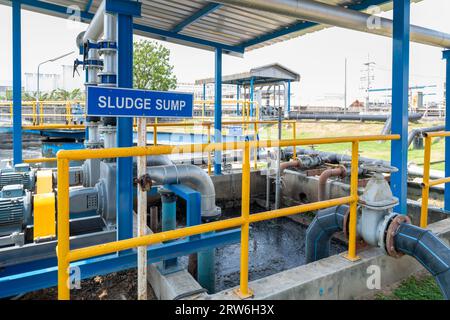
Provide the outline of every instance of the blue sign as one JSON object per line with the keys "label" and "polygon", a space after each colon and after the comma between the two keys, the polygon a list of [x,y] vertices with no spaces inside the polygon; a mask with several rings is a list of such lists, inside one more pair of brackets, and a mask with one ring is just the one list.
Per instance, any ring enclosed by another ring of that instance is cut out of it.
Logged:
{"label": "blue sign", "polygon": [[185,93],[143,90],[89,86],[87,89],[87,115],[92,116],[132,117],[166,117],[191,118],[193,115],[193,94]]}

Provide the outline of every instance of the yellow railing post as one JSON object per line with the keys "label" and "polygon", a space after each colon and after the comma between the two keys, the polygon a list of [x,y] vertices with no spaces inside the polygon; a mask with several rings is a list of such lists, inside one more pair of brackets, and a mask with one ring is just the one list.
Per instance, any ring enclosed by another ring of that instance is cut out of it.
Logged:
{"label": "yellow railing post", "polygon": [[349,239],[347,259],[354,261],[359,260],[359,258],[356,254],[356,237],[357,215],[358,187],[358,176],[359,154],[358,156],[359,142],[355,140],[352,144],[351,174],[350,190],[352,201],[350,204],[349,230]]}
{"label": "yellow railing post", "polygon": [[59,159],[57,165],[57,174],[58,178],[57,182],[58,192],[58,199],[57,204],[58,210],[57,217],[58,221],[57,225],[58,239],[57,249],[58,263],[58,300],[70,300],[69,267],[70,265],[68,256],[69,252],[69,194],[69,173],[68,175],[69,167],[69,161],[66,159]]}
{"label": "yellow railing post", "polygon": [[431,152],[432,136],[426,136],[424,140],[425,140],[424,153],[424,169],[423,173],[422,192],[421,214],[420,223],[420,227],[423,228],[427,227],[428,222],[428,203],[429,199],[430,177],[430,172]]}
{"label": "yellow railing post", "polygon": [[32,106],[32,121],[33,125],[36,125],[37,120],[36,117],[36,103],[37,102],[33,101]]}
{"label": "yellow railing post", "polygon": [[39,102],[39,109],[40,115],[39,124],[44,123],[44,113],[43,115],[44,109],[43,104],[40,100]]}
{"label": "yellow railing post", "polygon": [[158,139],[157,138],[157,133],[158,135],[157,129],[157,125],[156,120],[155,118],[155,123],[153,125],[153,145],[156,146],[157,146]]}
{"label": "yellow railing post", "polygon": [[[293,128],[293,140],[296,140],[297,139],[296,126],[296,121],[294,121],[292,122]],[[293,158],[296,159],[297,157],[296,145],[294,143],[293,148]]]}
{"label": "yellow railing post", "polygon": [[250,206],[250,148],[248,140],[245,144],[243,157],[242,170],[242,197],[241,216],[243,220],[243,223],[241,227],[241,246],[240,269],[240,287],[236,293],[243,299],[251,297],[253,294],[248,286],[248,267],[249,245],[249,228]]}
{"label": "yellow railing post", "polygon": [[[258,140],[258,123],[256,120],[254,123],[254,141],[257,142]],[[253,153],[254,151],[254,168],[256,171],[257,167],[258,148],[254,148]]]}
{"label": "yellow railing post", "polygon": [[[208,175],[211,175],[212,171],[211,156],[211,152],[212,151],[208,150]],[[207,143],[210,144],[211,142],[211,125],[212,124],[208,123],[207,128]]]}

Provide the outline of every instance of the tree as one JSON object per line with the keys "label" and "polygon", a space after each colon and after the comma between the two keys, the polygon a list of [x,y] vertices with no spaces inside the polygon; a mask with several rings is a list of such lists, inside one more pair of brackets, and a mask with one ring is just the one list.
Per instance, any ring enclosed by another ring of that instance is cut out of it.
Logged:
{"label": "tree", "polygon": [[134,88],[141,89],[165,91],[175,89],[177,81],[176,77],[173,73],[173,66],[170,65],[169,56],[170,58],[170,50],[159,44],[152,41],[144,40],[134,43]]}

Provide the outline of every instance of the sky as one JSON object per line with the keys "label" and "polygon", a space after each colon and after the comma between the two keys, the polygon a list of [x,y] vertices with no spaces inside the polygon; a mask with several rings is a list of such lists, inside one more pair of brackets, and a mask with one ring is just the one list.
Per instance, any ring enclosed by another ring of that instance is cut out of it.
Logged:
{"label": "sky", "polygon": [[[301,37],[245,53],[243,58],[224,55],[223,62],[223,75],[247,71],[251,68],[274,63],[283,65],[301,75],[301,82],[292,86],[292,105],[320,105],[327,104],[331,97],[339,97],[343,102],[344,82],[344,65],[347,58],[348,86],[347,84],[348,100],[363,99],[363,94],[360,89],[363,64],[369,60],[375,63],[373,88],[391,88],[392,39],[334,27]],[[77,51],[75,40],[77,35],[86,28],[85,24],[78,23],[22,10],[22,72],[36,72],[37,66],[40,62],[71,51]],[[193,82],[198,79],[214,76],[214,52],[169,43],[161,42],[172,51],[170,59],[179,82]],[[441,49],[434,47],[411,43],[410,85],[438,85],[438,94],[441,98],[445,72]],[[450,0],[425,0],[411,5],[411,24],[417,25],[445,32],[450,34]],[[12,48],[11,44],[12,30],[11,8],[0,4],[0,83],[10,82],[12,78]],[[62,64],[71,65],[78,55],[74,54],[62,60],[42,67],[42,73],[60,73]],[[391,19],[393,12],[387,12],[382,15]]]}

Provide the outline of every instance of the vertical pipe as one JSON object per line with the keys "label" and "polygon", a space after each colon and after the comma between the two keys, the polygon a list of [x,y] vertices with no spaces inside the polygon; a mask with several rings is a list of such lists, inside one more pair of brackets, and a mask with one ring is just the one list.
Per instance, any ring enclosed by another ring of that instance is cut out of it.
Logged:
{"label": "vertical pipe", "polygon": [[[138,266],[138,291],[137,295],[139,300],[147,300],[147,249],[145,245],[137,248],[138,254],[137,262]],[[141,184],[138,184],[138,195],[137,204],[138,208],[137,219],[137,236],[140,237],[147,234],[147,191],[143,188]],[[144,147],[147,145],[147,123],[146,118],[137,118],[138,134],[137,145]],[[146,156],[142,156],[137,158],[137,177],[140,178],[146,174]]]}
{"label": "vertical pipe", "polygon": [[20,1],[12,1],[12,24],[13,66],[13,140],[13,161],[14,165],[22,163],[22,85],[22,72],[21,37],[21,5]]}
{"label": "vertical pipe", "polygon": [[[130,238],[133,236],[133,195],[132,176],[133,168],[132,157],[126,158],[117,158],[118,167],[117,172],[117,202],[116,206],[117,210],[118,240]],[[117,64],[118,68],[117,83],[118,87],[129,88],[133,88],[133,40],[132,17],[128,15],[119,14],[117,18],[117,33],[118,45]],[[117,147],[129,147],[133,145],[133,123],[132,118],[118,118],[117,139]]]}
{"label": "vertical pipe", "polygon": [[431,150],[432,138],[428,136],[425,137],[424,156],[424,163],[422,187],[421,215],[420,218],[420,227],[423,228],[427,227],[428,222],[428,210],[429,192],[430,184],[429,186],[430,178],[430,172]]}
{"label": "vertical pipe", "polygon": [[[215,130],[214,134],[215,138],[215,143],[222,143],[222,48],[216,48],[215,53],[215,103],[214,120]],[[214,171],[215,175],[221,175],[222,169],[222,152],[218,150],[215,153],[215,158]]]}
{"label": "vertical pipe", "polygon": [[[279,209],[280,207],[281,195],[281,172],[280,168],[281,160],[281,147],[279,146],[278,145],[277,150],[276,168],[275,195],[275,210]],[[282,138],[282,111],[280,103],[278,106],[278,140],[279,142]]]}
{"label": "vertical pipe", "polygon": [[240,287],[238,293],[239,297],[246,298],[252,295],[251,291],[248,286],[248,267],[249,245],[249,226],[250,204],[250,150],[249,143],[250,142],[246,141],[244,151],[242,167],[242,210],[241,215],[244,220],[244,222],[241,228],[241,246],[240,269]]}
{"label": "vertical pipe", "polygon": [[398,172],[392,173],[391,178],[391,187],[394,196],[399,199],[399,204],[395,209],[399,214],[407,214],[407,187],[408,131],[408,102],[409,62],[410,18],[410,0],[394,0],[393,48],[392,103],[392,134],[400,134],[400,140],[395,140],[391,142],[391,164],[399,169]]}
{"label": "vertical pipe", "polygon": [[356,253],[356,239],[357,215],[358,181],[358,175],[359,157],[358,152],[359,146],[359,142],[356,141],[352,143],[351,175],[351,185],[350,183],[351,190],[350,192],[353,199],[350,205],[349,230],[349,242],[348,253],[347,258],[352,261],[358,260]]}
{"label": "vertical pipe", "polygon": [[70,230],[69,225],[69,183],[68,179],[69,175],[69,161],[65,159],[62,159],[57,161],[57,173],[58,177],[57,184],[58,189],[57,214],[57,225],[58,241],[57,246],[58,268],[58,300],[70,300],[69,274],[69,263],[68,259],[69,247],[69,234]]}
{"label": "vertical pipe", "polygon": [[[162,205],[162,232],[168,231],[176,229],[176,202],[177,198],[175,194],[169,190],[163,189],[160,190]],[[177,267],[177,258],[170,258],[172,259],[163,260],[163,270],[167,272],[170,269]]]}
{"label": "vertical pipe", "polygon": [[[446,85],[445,90],[446,94],[445,98],[446,104],[446,120],[445,125],[446,131],[450,131],[450,50],[443,51],[443,56],[445,60],[446,64]],[[450,137],[445,137],[445,176],[450,178]],[[448,182],[445,186],[444,203],[444,210],[450,211],[450,185]]]}

